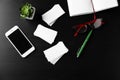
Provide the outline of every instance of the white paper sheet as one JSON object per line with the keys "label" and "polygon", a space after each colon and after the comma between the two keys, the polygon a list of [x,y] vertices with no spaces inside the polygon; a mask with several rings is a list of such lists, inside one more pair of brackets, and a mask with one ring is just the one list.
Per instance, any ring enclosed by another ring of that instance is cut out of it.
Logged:
{"label": "white paper sheet", "polygon": [[118,1],[116,0],[93,0],[93,2],[95,9],[96,12],[108,9],[118,6]]}
{"label": "white paper sheet", "polygon": [[[86,14],[93,13],[93,8],[92,7],[91,0],[67,0],[69,12],[69,14],[72,18],[72,16],[76,16]],[[94,7],[96,12],[108,9],[115,7],[119,6],[118,5],[118,4],[117,0],[92,0],[93,2]]]}
{"label": "white paper sheet", "polygon": [[59,4],[54,5],[49,11],[48,11],[42,15],[42,17],[43,21],[44,21],[50,26],[52,26],[58,18],[64,14],[65,13],[63,9],[61,8]]}
{"label": "white paper sheet", "polygon": [[64,54],[68,52],[68,49],[67,48],[62,41],[58,42],[57,44],[50,48],[44,51],[43,51],[45,56],[50,63],[55,64]]}
{"label": "white paper sheet", "polygon": [[90,13],[92,10],[92,6],[90,0],[67,0],[68,4],[69,12],[70,16],[74,16],[81,15],[88,13]]}
{"label": "white paper sheet", "polygon": [[36,29],[34,33],[34,36],[36,36],[44,40],[50,44],[52,44],[54,41],[56,37],[58,32],[54,30],[47,28],[40,24],[39,24]]}

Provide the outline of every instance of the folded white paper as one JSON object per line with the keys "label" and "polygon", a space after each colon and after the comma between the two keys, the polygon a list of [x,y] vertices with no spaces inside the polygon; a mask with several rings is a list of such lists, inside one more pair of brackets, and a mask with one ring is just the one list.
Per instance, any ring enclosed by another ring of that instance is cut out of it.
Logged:
{"label": "folded white paper", "polygon": [[[93,6],[92,8],[91,0],[67,0],[68,5],[69,13],[70,16],[74,16],[86,14],[93,13]],[[111,8],[119,6],[118,5],[118,4],[117,0],[92,0],[94,7],[96,12],[104,10]]]}
{"label": "folded white paper", "polygon": [[42,15],[42,17],[43,21],[44,21],[50,26],[52,26],[58,18],[64,14],[65,13],[63,9],[61,8],[59,4],[54,5],[49,11],[48,11]]}
{"label": "folded white paper", "polygon": [[54,46],[44,51],[44,54],[47,59],[50,63],[55,64],[64,54],[68,52],[68,50],[62,41],[59,42]]}
{"label": "folded white paper", "polygon": [[40,24],[37,26],[37,28],[34,33],[34,36],[36,36],[44,40],[50,44],[52,44],[54,41],[56,37],[58,32],[56,31],[45,27]]}

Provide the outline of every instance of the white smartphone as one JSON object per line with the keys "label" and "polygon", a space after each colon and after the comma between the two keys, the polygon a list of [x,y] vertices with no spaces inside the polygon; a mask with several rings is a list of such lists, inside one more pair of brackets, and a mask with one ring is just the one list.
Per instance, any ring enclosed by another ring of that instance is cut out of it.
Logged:
{"label": "white smartphone", "polygon": [[21,56],[23,58],[24,58],[29,55],[29,54],[35,50],[35,47],[33,45],[28,39],[18,26],[14,26],[14,27],[10,29],[10,30],[5,33],[5,35],[10,42]]}

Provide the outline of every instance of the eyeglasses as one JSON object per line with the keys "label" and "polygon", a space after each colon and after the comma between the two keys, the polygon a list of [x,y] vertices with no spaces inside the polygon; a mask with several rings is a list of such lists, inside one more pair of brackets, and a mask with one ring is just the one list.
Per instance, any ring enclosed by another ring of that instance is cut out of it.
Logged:
{"label": "eyeglasses", "polygon": [[[98,28],[103,24],[102,19],[103,18],[100,18],[96,19],[96,21],[92,24],[87,24],[83,26],[77,25],[74,27],[77,28],[78,31],[78,28],[80,29],[78,33],[85,33],[87,31],[88,27],[92,29],[97,29]],[[81,28],[79,28],[80,26]]]}

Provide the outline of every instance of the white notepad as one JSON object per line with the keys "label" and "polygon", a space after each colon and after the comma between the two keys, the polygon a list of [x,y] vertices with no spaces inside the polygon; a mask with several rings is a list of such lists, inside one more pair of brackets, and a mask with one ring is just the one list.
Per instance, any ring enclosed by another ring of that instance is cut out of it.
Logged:
{"label": "white notepad", "polygon": [[36,29],[34,33],[34,36],[36,36],[42,39],[50,44],[52,44],[54,41],[56,37],[58,32],[56,31],[43,26],[44,25],[39,24]]}
{"label": "white notepad", "polygon": [[[86,14],[93,13],[93,8],[92,7],[91,0],[67,0],[69,12],[69,14],[72,18],[72,16],[82,15]],[[115,7],[119,6],[118,5],[118,1],[116,0],[92,0],[93,2],[94,7],[96,12],[108,9]]]}
{"label": "white notepad", "polygon": [[68,52],[68,49],[67,48],[61,40],[60,42],[59,42],[55,45],[48,49],[44,51],[44,54],[47,59],[50,63],[55,64],[64,54]]}
{"label": "white notepad", "polygon": [[63,9],[61,8],[59,4],[55,4],[51,9],[42,15],[42,17],[43,21],[44,21],[50,26],[52,26],[58,18],[64,14],[65,13]]}

